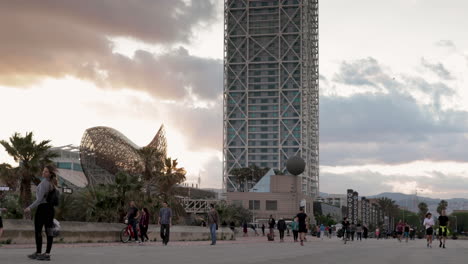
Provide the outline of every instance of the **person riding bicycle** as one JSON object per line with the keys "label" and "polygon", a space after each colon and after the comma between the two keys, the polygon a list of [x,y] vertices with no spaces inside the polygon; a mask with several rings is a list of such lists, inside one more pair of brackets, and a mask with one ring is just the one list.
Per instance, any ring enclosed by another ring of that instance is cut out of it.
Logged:
{"label": "person riding bicycle", "polygon": [[138,236],[137,223],[137,219],[139,218],[140,214],[139,210],[136,207],[134,200],[129,203],[130,207],[127,212],[126,219],[128,220],[128,224],[129,224],[132,226],[134,235],[135,242],[139,242]]}
{"label": "person riding bicycle", "polygon": [[344,217],[342,223],[343,234],[343,238],[345,241],[349,239],[350,227],[350,223],[347,217]]}

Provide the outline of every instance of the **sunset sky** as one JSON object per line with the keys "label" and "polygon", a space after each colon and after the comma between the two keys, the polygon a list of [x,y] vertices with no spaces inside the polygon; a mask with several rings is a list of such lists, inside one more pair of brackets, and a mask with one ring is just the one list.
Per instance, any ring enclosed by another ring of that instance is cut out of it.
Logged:
{"label": "sunset sky", "polygon": [[[7,139],[15,132],[33,131],[37,140],[51,139],[54,146],[70,144],[79,145],[84,129],[95,126],[110,126],[120,131],[141,147],[149,142],[163,123],[166,127],[170,156],[179,159],[181,165],[187,169],[189,181],[195,181],[200,172],[203,187],[221,187],[222,173],[223,11],[223,0],[58,0],[22,1],[0,1],[0,116],[2,120],[0,139]],[[463,0],[396,0],[392,1],[374,0],[320,0],[320,165],[320,192],[343,193],[351,187],[364,196],[387,191],[413,193],[439,198],[461,197],[468,198],[468,18],[468,2]],[[0,162],[14,162],[1,147]]]}

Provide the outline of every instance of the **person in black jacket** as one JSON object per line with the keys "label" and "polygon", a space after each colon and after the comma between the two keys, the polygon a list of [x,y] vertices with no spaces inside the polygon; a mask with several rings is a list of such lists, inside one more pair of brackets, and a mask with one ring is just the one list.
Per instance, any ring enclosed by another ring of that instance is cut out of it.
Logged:
{"label": "person in black jacket", "polygon": [[285,220],[282,218],[278,221],[277,225],[278,231],[279,229],[280,238],[280,242],[284,242],[284,234],[287,227]]}
{"label": "person in black jacket", "polygon": [[270,215],[270,218],[268,222],[270,231],[270,234],[273,238],[274,234],[274,230],[276,223],[276,222],[272,215]]}

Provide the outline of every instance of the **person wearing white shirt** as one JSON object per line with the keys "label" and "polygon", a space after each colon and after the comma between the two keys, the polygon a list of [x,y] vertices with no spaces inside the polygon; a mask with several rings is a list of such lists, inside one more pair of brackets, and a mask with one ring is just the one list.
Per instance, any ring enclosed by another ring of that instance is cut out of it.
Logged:
{"label": "person wearing white shirt", "polygon": [[429,248],[433,248],[432,247],[433,231],[434,221],[431,213],[427,213],[425,218],[423,224],[426,230],[427,247]]}

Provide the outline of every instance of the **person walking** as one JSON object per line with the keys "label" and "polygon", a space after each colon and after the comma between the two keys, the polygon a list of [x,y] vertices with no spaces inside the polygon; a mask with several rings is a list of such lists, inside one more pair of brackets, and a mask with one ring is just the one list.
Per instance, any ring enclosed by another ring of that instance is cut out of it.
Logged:
{"label": "person walking", "polygon": [[265,225],[263,222],[261,227],[262,233],[262,235],[265,236]]}
{"label": "person walking", "polygon": [[278,231],[279,229],[280,238],[280,242],[284,242],[284,234],[287,227],[285,220],[282,218],[278,221],[277,225]]}
{"label": "person walking", "polygon": [[160,236],[162,240],[162,244],[167,246],[167,245],[169,241],[170,233],[170,229],[172,225],[172,209],[168,207],[168,203],[167,202],[163,202],[163,207],[160,209],[158,223],[159,221],[160,229]]}
{"label": "person walking", "polygon": [[149,219],[150,217],[149,212],[147,208],[143,208],[141,212],[140,223],[139,221],[140,233],[141,241],[144,242],[146,238],[147,242],[149,239],[147,235],[148,228],[149,224]]}
{"label": "person walking", "polygon": [[425,227],[426,233],[427,244],[427,248],[432,248],[433,232],[434,221],[431,213],[427,213],[425,218],[423,222],[423,226]]}
{"label": "person walking", "polygon": [[406,242],[407,243],[408,243],[410,235],[410,225],[407,223],[405,223],[404,228],[404,233],[403,235]]}
{"label": "person walking", "polygon": [[271,214],[268,222],[270,235],[273,239],[274,235],[274,227],[275,229],[276,222],[272,215]]}
{"label": "person walking", "polygon": [[[27,256],[31,259],[43,260],[47,261],[51,260],[50,255],[53,243],[53,236],[50,236],[46,229],[54,227],[53,221],[55,212],[54,205],[53,196],[58,194],[56,169],[50,165],[46,165],[42,172],[43,179],[36,189],[36,200],[24,210],[24,214],[29,214],[33,208],[37,208],[34,219],[36,250],[36,252]],[[47,243],[46,252],[42,255],[42,231],[45,226],[46,231]]]}
{"label": "person walking", "polygon": [[244,237],[248,237],[248,225],[246,221],[244,221],[243,226],[243,235]]}
{"label": "person walking", "polygon": [[356,231],[356,226],[353,222],[350,226],[350,229],[351,241],[354,241],[354,239]]}
{"label": "person walking", "polygon": [[218,229],[219,221],[219,215],[215,208],[214,204],[211,204],[210,207],[210,211],[208,214],[208,225],[210,228],[211,239],[212,241],[211,245],[216,245],[216,230]]}
{"label": "person walking", "polygon": [[332,234],[333,230],[332,226],[328,226],[328,231],[327,229],[329,238],[330,240],[332,238]]}
{"label": "person walking", "polygon": [[344,217],[342,223],[342,228],[343,232],[342,232],[344,243],[346,244],[349,239],[350,229],[350,223],[347,217]]}
{"label": "person walking", "polygon": [[325,226],[322,224],[321,224],[319,229],[320,233],[320,239],[323,240],[325,235]]}
{"label": "person walking", "polygon": [[399,220],[399,221],[396,227],[397,237],[399,242],[402,242],[402,237],[404,229],[405,224],[401,221],[403,220]]}
{"label": "person walking", "polygon": [[356,232],[357,236],[356,239],[362,241],[362,234],[363,228],[361,224],[359,222],[358,225],[356,227]]}
{"label": "person walking", "polygon": [[293,233],[293,238],[294,242],[297,242],[298,240],[298,231],[299,229],[298,218],[296,217],[295,216],[291,224],[291,228]]}
{"label": "person walking", "polygon": [[304,246],[303,240],[304,241],[307,230],[306,221],[307,215],[304,211],[304,207],[300,207],[300,210],[296,217],[297,217],[298,221],[298,226],[299,226],[298,230],[299,234],[300,244],[302,246]]}
{"label": "person walking", "polygon": [[446,247],[446,241],[448,234],[449,219],[446,215],[446,211],[445,209],[441,211],[441,214],[438,219],[439,225],[439,231],[438,231],[440,243],[439,247],[447,248]]}
{"label": "person walking", "polygon": [[377,227],[375,231],[375,235],[378,241],[380,238],[380,229]]}
{"label": "person walking", "polygon": [[368,235],[368,229],[367,225],[363,225],[363,235],[364,239],[366,239],[367,241]]}
{"label": "person walking", "polygon": [[3,225],[2,216],[2,212],[7,212],[7,209],[5,208],[0,208],[0,238],[2,237],[3,231]]}

